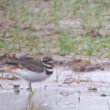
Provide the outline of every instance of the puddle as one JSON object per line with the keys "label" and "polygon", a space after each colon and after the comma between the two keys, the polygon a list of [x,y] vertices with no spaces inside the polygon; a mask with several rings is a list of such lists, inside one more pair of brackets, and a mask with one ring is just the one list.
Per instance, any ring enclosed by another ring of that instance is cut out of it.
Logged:
{"label": "puddle", "polygon": [[[22,90],[24,91],[19,92],[19,94],[16,94],[14,91],[10,90],[1,90],[0,93],[0,99],[3,99],[1,100],[0,101],[0,110],[74,110],[86,110],[84,109],[90,110],[94,109],[95,110],[109,110],[107,101],[109,101],[110,99],[110,89],[109,89],[106,91],[108,95],[105,97],[101,97],[101,94],[105,92],[101,90],[100,89],[94,92],[92,90],[91,92],[85,89],[80,88],[80,87],[76,89],[71,87],[68,89],[63,89],[59,88],[52,90],[49,89],[44,91],[45,90],[36,90],[33,94],[28,92],[29,91]],[[78,91],[79,90],[81,91]]]}
{"label": "puddle", "polygon": [[[62,110],[60,109],[65,110],[67,110],[71,108],[75,108],[78,101],[77,96],[72,95],[74,94],[67,95],[69,96],[64,96],[55,91],[50,91],[51,90],[47,91],[44,91],[46,92],[40,91],[36,91],[34,95],[29,100],[29,92],[23,91],[18,94],[17,95],[12,92],[6,91],[8,92],[4,91],[6,92],[0,92],[0,98],[4,100],[0,100],[0,109],[3,110],[14,110],[12,109],[17,110]],[[9,106],[6,106],[7,105]]]}

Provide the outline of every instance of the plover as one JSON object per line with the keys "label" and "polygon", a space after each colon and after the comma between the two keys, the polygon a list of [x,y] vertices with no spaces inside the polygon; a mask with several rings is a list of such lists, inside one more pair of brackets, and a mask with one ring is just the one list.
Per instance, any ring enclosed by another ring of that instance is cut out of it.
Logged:
{"label": "plover", "polygon": [[13,73],[20,78],[26,80],[28,83],[29,81],[29,89],[32,91],[31,83],[34,82],[39,82],[45,80],[51,76],[53,72],[54,62],[52,58],[50,57],[45,57],[41,59],[36,59],[36,60],[31,58],[23,59],[24,58],[18,59],[16,58],[8,60],[9,61],[5,61],[5,64],[7,64],[12,67],[8,67],[6,70],[5,68],[5,72]]}

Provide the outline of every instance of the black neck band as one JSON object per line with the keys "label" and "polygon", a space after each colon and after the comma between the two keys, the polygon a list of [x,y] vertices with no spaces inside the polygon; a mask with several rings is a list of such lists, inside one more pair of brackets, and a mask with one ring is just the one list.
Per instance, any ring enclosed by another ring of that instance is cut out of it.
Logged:
{"label": "black neck band", "polygon": [[50,75],[54,72],[50,71],[46,71],[48,70],[45,71],[47,75]]}

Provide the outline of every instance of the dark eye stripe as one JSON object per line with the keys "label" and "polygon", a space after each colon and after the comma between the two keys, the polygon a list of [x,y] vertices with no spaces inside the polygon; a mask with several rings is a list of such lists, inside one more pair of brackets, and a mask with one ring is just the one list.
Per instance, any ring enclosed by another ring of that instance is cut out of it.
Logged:
{"label": "dark eye stripe", "polygon": [[45,66],[45,68],[49,69],[53,69],[53,67],[49,67]]}

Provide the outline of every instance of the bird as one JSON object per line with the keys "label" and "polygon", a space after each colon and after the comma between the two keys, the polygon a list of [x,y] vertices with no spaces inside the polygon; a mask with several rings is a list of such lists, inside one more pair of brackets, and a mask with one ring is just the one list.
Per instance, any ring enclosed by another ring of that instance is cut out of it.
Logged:
{"label": "bird", "polygon": [[33,91],[32,90],[32,88],[31,83],[34,82],[38,82],[43,81],[50,77],[53,74],[54,70],[53,71],[54,67],[54,62],[53,58],[52,58],[48,56],[44,57],[40,59],[26,58],[12,58],[4,62],[4,64],[6,64],[10,67],[7,67],[4,71],[8,73],[12,73],[16,75],[18,77],[22,79],[23,79],[29,83],[29,90]]}

